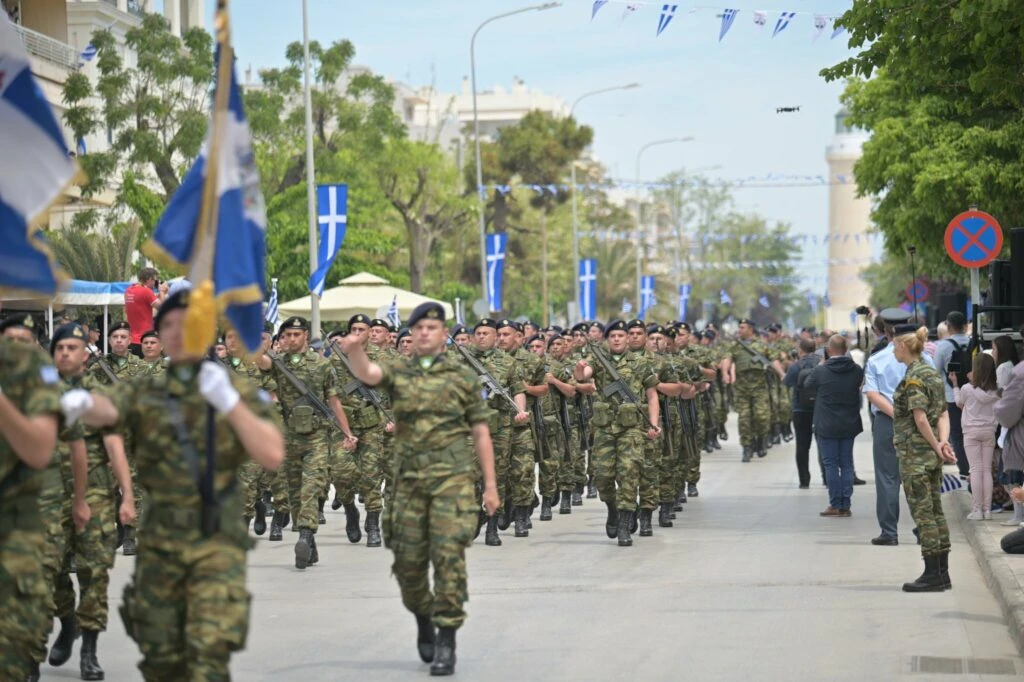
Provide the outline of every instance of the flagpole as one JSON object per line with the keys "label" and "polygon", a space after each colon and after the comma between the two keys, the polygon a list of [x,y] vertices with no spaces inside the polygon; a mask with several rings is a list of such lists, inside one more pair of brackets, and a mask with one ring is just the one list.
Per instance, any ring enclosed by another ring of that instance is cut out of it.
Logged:
{"label": "flagpole", "polygon": [[[307,202],[309,241],[310,277],[316,272],[318,265],[318,244],[316,202],[314,153],[313,148],[313,129],[311,95],[311,76],[308,19],[308,0],[302,0],[303,28],[304,80],[306,156]],[[317,294],[310,290],[311,316],[310,340],[318,339],[320,335],[320,321],[319,298]]]}

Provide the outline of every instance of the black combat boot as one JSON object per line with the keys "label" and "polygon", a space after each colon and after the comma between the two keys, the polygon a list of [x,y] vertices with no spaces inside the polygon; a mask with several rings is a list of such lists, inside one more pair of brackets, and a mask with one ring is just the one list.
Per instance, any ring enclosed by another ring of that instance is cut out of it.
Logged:
{"label": "black combat boot", "polygon": [[309,566],[313,566],[319,562],[319,557],[317,545],[315,539],[316,534],[314,533],[311,537],[311,544],[310,557],[308,563]]}
{"label": "black combat boot", "polygon": [[512,523],[515,513],[515,508],[506,500],[498,515],[498,520],[497,524],[499,529],[503,531],[508,529]]}
{"label": "black combat boot", "polygon": [[705,440],[704,449],[705,453],[709,454],[713,452],[714,448],[713,442],[710,436]]}
{"label": "black combat boot", "polygon": [[639,535],[642,537],[648,537],[653,536],[652,515],[653,510],[649,509],[641,509],[639,513]]}
{"label": "black combat boot", "polygon": [[526,523],[528,518],[529,508],[528,506],[518,506],[514,508],[514,522],[515,526],[514,533],[514,537],[529,537],[529,530]]}
{"label": "black combat boot", "polygon": [[286,511],[283,511],[281,517],[281,525],[282,529],[288,527],[291,521],[290,512]]}
{"label": "black combat boot", "polygon": [[48,661],[51,666],[55,667],[59,667],[66,663],[71,657],[73,648],[74,640],[78,637],[78,633],[75,614],[72,613],[64,617],[60,618],[60,623],[61,629],[49,653]]}
{"label": "black combat boot", "polygon": [[122,550],[124,556],[134,556],[137,554],[136,533],[136,529],[131,526],[125,526],[125,532]]}
{"label": "black combat boot", "polygon": [[948,566],[949,549],[940,553],[939,558],[939,570],[944,589],[948,590],[952,588],[951,580],[949,575]]}
{"label": "black combat boot", "polygon": [[575,494],[569,490],[563,490],[561,493],[559,512],[561,514],[572,514],[572,496]]}
{"label": "black combat boot", "polygon": [[685,492],[685,483],[684,481],[683,486],[676,498],[673,508],[673,512],[683,512],[683,507],[682,505],[687,503],[687,500]]}
{"label": "black combat boot", "polygon": [[742,454],[741,461],[747,463],[751,461],[751,448],[745,445],[742,450]]}
{"label": "black combat boot", "polygon": [[[125,526],[121,523],[120,519],[117,519],[115,524],[116,530],[115,552],[123,546],[124,539],[126,531],[125,530]],[[120,504],[115,505],[115,509],[119,508]]]}
{"label": "black combat boot", "polygon": [[338,492],[335,488],[335,494],[331,502],[331,509],[335,511],[339,509],[343,506],[341,498]]}
{"label": "black combat boot", "polygon": [[255,514],[253,522],[253,530],[256,535],[261,536],[266,532],[267,528],[265,506],[263,499],[261,498],[257,500],[254,506]]}
{"label": "black combat boot", "polygon": [[299,529],[299,538],[294,547],[295,561],[295,568],[303,570],[308,566],[312,551],[312,541],[313,533],[311,529]]}
{"label": "black combat boot", "polygon": [[633,518],[637,512],[634,511],[619,513],[617,532],[618,546],[623,547],[632,546],[632,542],[630,528],[633,523]]}
{"label": "black combat boot", "polygon": [[25,682],[40,682],[40,672],[38,663],[33,663],[31,670],[25,678],[24,677]]}
{"label": "black combat boot", "polygon": [[326,525],[326,519],[324,513],[324,507],[326,502],[326,498],[318,498],[318,525]]}
{"label": "black combat boot", "polygon": [[97,659],[97,645],[98,631],[82,630],[82,637],[83,640],[81,648],[80,671],[82,680],[104,680],[104,672]]}
{"label": "black combat boot", "polygon": [[634,510],[634,511],[630,513],[629,518],[630,519],[629,530],[630,534],[634,534],[637,533],[639,526],[639,521],[638,523],[639,515],[638,510]]}
{"label": "black combat boot", "polygon": [[606,502],[607,510],[608,513],[606,521],[606,534],[610,539],[614,539],[617,535],[619,522],[619,516],[615,504],[610,502]]}
{"label": "black combat boot", "polygon": [[544,496],[542,501],[539,519],[541,521],[548,521],[552,520],[552,501],[550,497]]}
{"label": "black combat boot", "polygon": [[498,520],[496,515],[487,518],[487,529],[485,535],[485,544],[489,546],[501,546],[502,542],[498,533]]}
{"label": "black combat boot", "polygon": [[925,569],[923,574],[916,580],[910,583],[906,583],[902,586],[903,592],[941,592],[945,589],[943,578],[940,572],[940,557],[937,555],[924,556]]}
{"label": "black combat boot", "polygon": [[719,440],[724,441],[728,441],[729,436],[727,431],[725,425],[723,424],[719,431],[718,436]]}
{"label": "black combat boot", "polygon": [[382,543],[380,529],[380,511],[367,512],[366,526],[365,528],[367,535],[367,547],[380,547]]}
{"label": "black combat boot", "polygon": [[587,486],[587,491],[586,495],[587,499],[593,499],[598,497],[598,494],[592,476],[588,477]]}
{"label": "black combat boot", "polygon": [[279,511],[275,511],[271,519],[270,532],[268,538],[269,541],[283,541],[283,523],[284,525],[283,513]]}
{"label": "black combat boot", "polygon": [[662,502],[659,507],[659,513],[658,522],[660,527],[673,527],[673,523],[671,517],[672,507],[672,503],[668,502]]}
{"label": "black combat boot", "polygon": [[455,650],[456,646],[455,637],[455,629],[447,626],[438,628],[434,649],[434,657],[430,669],[431,676],[445,676],[453,674],[456,661]]}
{"label": "black combat boot", "polygon": [[265,510],[265,516],[272,516],[274,512],[272,494],[269,490],[265,491],[262,498]]}
{"label": "black combat boot", "polygon": [[699,497],[699,492],[696,483],[690,482],[687,487],[687,497]]}
{"label": "black combat boot", "polygon": [[354,544],[360,542],[362,535],[359,525],[360,515],[358,509],[354,503],[344,505],[346,520],[346,534],[349,542]]}
{"label": "black combat boot", "polygon": [[417,638],[417,647],[419,656],[424,663],[430,663],[434,660],[435,654],[435,642],[436,636],[435,629],[431,620],[430,616],[416,614],[416,619],[418,631]]}
{"label": "black combat boot", "polygon": [[583,484],[577,484],[572,492],[572,496],[571,501],[572,506],[583,506],[583,501],[582,497],[584,490]]}
{"label": "black combat boot", "polygon": [[474,535],[474,540],[478,538],[482,528],[487,524],[488,518],[485,511],[481,510],[478,514],[478,519],[476,531]]}
{"label": "black combat boot", "polygon": [[722,447],[719,441],[717,433],[712,432],[711,440],[713,449],[716,450],[721,450]]}

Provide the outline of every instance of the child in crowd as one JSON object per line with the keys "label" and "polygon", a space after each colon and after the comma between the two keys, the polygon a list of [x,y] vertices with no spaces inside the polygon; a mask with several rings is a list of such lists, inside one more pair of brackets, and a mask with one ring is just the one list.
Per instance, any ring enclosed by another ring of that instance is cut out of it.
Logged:
{"label": "child in crowd", "polygon": [[949,378],[954,385],[954,397],[956,404],[963,409],[962,423],[965,449],[970,466],[970,477],[972,497],[972,512],[967,516],[968,520],[991,520],[992,486],[992,467],[997,423],[994,414],[994,406],[999,398],[996,380],[996,367],[992,357],[982,352],[974,357],[972,371],[969,376],[970,384],[958,387],[955,375],[951,373]]}

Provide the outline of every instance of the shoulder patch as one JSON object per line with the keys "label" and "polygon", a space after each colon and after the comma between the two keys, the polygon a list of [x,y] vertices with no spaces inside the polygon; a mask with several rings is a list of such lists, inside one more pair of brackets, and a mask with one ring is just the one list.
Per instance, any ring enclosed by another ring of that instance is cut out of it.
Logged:
{"label": "shoulder patch", "polygon": [[40,368],[40,377],[43,382],[48,385],[57,384],[60,378],[58,370],[52,365],[47,365]]}

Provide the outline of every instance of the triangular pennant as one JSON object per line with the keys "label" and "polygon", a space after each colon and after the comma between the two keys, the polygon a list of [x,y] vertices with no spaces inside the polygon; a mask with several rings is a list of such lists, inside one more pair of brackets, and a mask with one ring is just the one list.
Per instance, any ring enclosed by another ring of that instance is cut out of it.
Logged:
{"label": "triangular pennant", "polygon": [[767,12],[760,10],[755,10],[753,18],[754,22],[758,27],[762,28],[766,25],[767,21]]}
{"label": "triangular pennant", "polygon": [[739,9],[724,9],[721,15],[722,21],[720,29],[719,41],[721,41],[732,26],[739,11]]}
{"label": "triangular pennant", "polygon": [[816,41],[821,36],[828,24],[828,20],[827,16],[815,14],[814,17],[814,28],[813,41]]}
{"label": "triangular pennant", "polygon": [[789,11],[783,11],[777,20],[772,36],[773,38],[788,27],[791,20],[795,17],[796,13]]}
{"label": "triangular pennant", "polygon": [[667,27],[673,18],[678,7],[678,5],[672,4],[664,4],[662,10],[659,21],[656,37],[661,35],[661,34]]}
{"label": "triangular pennant", "polygon": [[597,13],[604,5],[608,3],[609,0],[597,0],[593,3],[592,12],[592,21]]}

